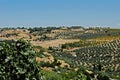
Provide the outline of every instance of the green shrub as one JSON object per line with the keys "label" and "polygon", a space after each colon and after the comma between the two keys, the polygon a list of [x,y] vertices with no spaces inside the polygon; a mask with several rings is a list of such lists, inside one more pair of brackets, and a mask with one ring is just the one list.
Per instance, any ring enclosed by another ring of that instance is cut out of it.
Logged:
{"label": "green shrub", "polygon": [[110,80],[108,75],[106,75],[106,74],[101,72],[101,73],[98,74],[97,79],[100,80]]}
{"label": "green shrub", "polygon": [[64,78],[61,78],[63,77],[59,74],[53,71],[42,71],[42,72],[44,75],[43,80],[64,80]]}
{"label": "green shrub", "polygon": [[0,45],[0,80],[40,80],[41,75],[40,74],[40,68],[37,64],[35,60],[35,53],[31,48],[30,43],[21,39],[17,41],[12,43],[5,43],[7,42],[0,43],[1,47]]}

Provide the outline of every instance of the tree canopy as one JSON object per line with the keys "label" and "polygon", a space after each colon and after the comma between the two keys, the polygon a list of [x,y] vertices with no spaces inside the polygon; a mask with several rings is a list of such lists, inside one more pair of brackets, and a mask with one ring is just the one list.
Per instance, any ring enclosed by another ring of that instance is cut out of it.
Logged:
{"label": "tree canopy", "polygon": [[25,41],[21,39],[17,41],[11,43],[5,42],[0,43],[0,79],[3,80],[40,80],[40,68],[37,64],[35,60],[35,51],[33,51],[31,47],[29,42],[27,41]]}

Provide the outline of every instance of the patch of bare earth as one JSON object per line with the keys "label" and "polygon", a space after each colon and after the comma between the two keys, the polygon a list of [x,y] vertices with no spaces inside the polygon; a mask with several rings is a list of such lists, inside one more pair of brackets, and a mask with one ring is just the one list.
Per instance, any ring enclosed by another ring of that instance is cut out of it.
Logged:
{"label": "patch of bare earth", "polygon": [[78,39],[58,39],[56,40],[43,41],[31,41],[32,44],[36,46],[41,46],[45,48],[49,48],[51,45],[51,47],[56,46],[60,46],[62,44],[69,43],[78,42],[80,40]]}
{"label": "patch of bare earth", "polygon": [[[51,63],[54,62],[54,58],[53,55],[50,54],[46,52],[43,53],[49,56],[48,57],[40,58],[41,57],[36,57],[36,60],[38,63],[43,62],[47,62]],[[61,63],[60,67],[68,67],[69,69],[70,65],[63,60],[57,60]],[[51,70],[51,68],[49,67],[43,67],[43,69]]]}
{"label": "patch of bare earth", "polygon": [[[15,40],[23,38],[25,40],[34,40],[38,38],[38,36],[34,36],[29,33],[29,30],[15,29],[17,30],[6,30],[1,33],[0,34],[0,38],[4,40]],[[8,38],[7,35],[10,35]],[[15,34],[17,35],[12,35]]]}

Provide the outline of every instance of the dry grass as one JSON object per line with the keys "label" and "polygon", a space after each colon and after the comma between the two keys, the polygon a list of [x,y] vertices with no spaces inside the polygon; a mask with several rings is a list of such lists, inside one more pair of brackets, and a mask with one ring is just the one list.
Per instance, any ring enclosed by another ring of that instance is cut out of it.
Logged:
{"label": "dry grass", "polygon": [[43,41],[31,41],[32,44],[36,46],[41,46],[45,48],[48,48],[50,46],[61,46],[59,45],[67,43],[78,42],[80,40],[78,39],[57,39],[57,40]]}
{"label": "dry grass", "polygon": [[106,36],[102,37],[93,39],[89,39],[90,42],[90,40],[93,41],[111,41],[115,40],[120,39],[120,36]]}

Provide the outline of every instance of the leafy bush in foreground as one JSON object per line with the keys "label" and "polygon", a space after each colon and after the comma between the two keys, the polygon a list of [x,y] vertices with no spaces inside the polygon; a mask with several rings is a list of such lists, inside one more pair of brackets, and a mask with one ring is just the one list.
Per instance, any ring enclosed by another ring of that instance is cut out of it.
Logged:
{"label": "leafy bush in foreground", "polygon": [[32,49],[29,42],[25,41],[21,39],[15,42],[11,43],[4,42],[0,43],[0,80],[40,80],[40,68],[37,64],[35,60],[35,53]]}

